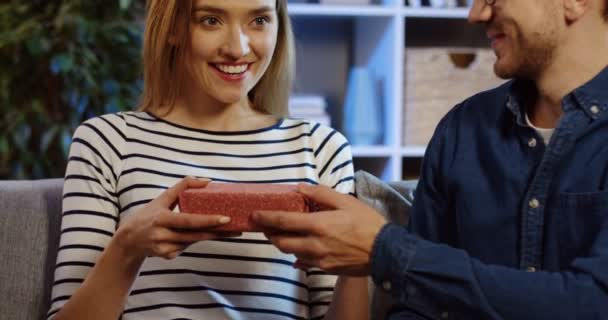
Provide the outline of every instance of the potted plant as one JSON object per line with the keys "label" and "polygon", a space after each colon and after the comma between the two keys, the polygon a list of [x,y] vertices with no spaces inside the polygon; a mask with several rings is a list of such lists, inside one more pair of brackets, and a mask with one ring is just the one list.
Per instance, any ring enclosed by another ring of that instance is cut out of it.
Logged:
{"label": "potted plant", "polygon": [[74,129],[84,120],[97,115],[131,108],[136,104],[141,88],[140,52],[142,31],[141,18],[144,6],[143,1],[120,0],[115,1],[63,0],[48,1],[38,0],[26,1],[13,0],[0,4],[0,128],[0,179],[30,179],[60,177],[64,174],[69,146]]}

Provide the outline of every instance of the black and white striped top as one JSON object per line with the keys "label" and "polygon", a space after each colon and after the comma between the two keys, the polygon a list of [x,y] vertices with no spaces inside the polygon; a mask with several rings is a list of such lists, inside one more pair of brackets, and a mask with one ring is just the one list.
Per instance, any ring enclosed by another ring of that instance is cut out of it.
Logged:
{"label": "black and white striped top", "polygon": [[[330,128],[304,120],[283,119],[270,127],[258,130],[234,132],[203,131],[173,124],[145,112],[123,112],[90,119],[77,129],[73,138],[65,180],[61,237],[57,260],[49,319],[55,314],[81,284],[124,217],[131,214],[186,175],[204,177],[223,182],[298,183],[325,184],[343,193],[354,193],[353,165],[350,147],[343,135]],[[144,263],[128,297],[122,319],[298,319],[321,318],[327,310],[336,278],[316,270],[305,273],[292,267],[295,257],[281,253],[259,233],[246,233],[240,238],[200,242],[191,246],[176,259],[148,258]]]}

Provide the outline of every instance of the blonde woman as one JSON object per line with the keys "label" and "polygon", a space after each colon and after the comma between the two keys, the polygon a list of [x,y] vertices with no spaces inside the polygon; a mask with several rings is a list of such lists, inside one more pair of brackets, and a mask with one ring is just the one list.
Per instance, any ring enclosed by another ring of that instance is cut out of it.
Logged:
{"label": "blonde woman", "polygon": [[343,193],[354,193],[352,160],[349,145],[342,135],[317,123],[285,118],[294,61],[292,37],[285,0],[156,0],[148,2],[143,55],[145,86],[140,111],[110,114],[88,120],[75,131],[65,178],[62,231],[53,287],[53,297],[49,318],[64,319],[365,319],[368,315],[367,281],[363,278],[337,278],[315,270],[303,271],[293,267],[295,258],[276,249],[258,232],[221,238],[209,230],[229,221],[228,217],[173,214],[177,194],[185,188],[205,186],[208,181],[189,177],[205,177],[218,182],[297,183],[323,184]]}

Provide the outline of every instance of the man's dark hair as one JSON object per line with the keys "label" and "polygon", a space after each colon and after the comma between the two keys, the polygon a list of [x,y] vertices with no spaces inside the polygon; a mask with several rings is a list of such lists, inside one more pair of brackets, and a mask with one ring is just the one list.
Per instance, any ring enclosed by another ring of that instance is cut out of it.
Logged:
{"label": "man's dark hair", "polygon": [[604,16],[607,21],[608,19],[608,0],[606,0],[605,3],[604,12]]}

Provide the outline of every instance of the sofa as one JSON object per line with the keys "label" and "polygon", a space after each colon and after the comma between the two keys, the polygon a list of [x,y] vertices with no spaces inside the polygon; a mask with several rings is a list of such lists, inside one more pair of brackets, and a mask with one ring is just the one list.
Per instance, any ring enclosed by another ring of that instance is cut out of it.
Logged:
{"label": "sofa", "polygon": [[[0,181],[0,319],[13,320],[21,320],[44,319],[49,306],[52,282],[60,232],[61,218],[62,179],[42,179],[44,180],[14,181]],[[402,181],[385,184],[370,174],[361,171],[356,174],[356,185],[358,197],[383,214],[390,220],[402,224],[407,223],[407,210],[411,203],[415,181]],[[372,307],[372,319],[382,319],[390,303],[390,297],[380,289],[371,287],[373,292]]]}

